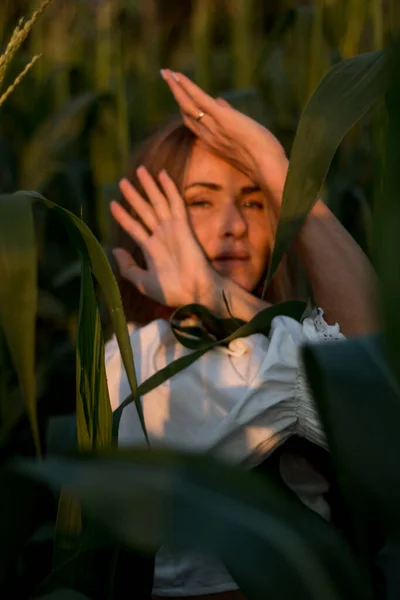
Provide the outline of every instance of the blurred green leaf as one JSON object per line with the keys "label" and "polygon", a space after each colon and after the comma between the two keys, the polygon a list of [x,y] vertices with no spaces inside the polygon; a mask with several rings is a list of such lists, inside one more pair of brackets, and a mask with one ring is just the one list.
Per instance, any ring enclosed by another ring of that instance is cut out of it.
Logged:
{"label": "blurred green leaf", "polygon": [[49,180],[55,173],[64,169],[62,162],[62,154],[68,146],[75,141],[82,133],[87,124],[87,120],[92,110],[105,96],[96,92],[86,92],[76,97],[40,125],[29,142],[24,149],[21,168],[21,187],[42,191]]}
{"label": "blurred green leaf", "polygon": [[398,39],[391,49],[391,79],[394,85],[386,97],[387,118],[385,144],[383,158],[383,183],[380,188],[378,197],[374,205],[373,234],[373,248],[375,261],[381,284],[381,305],[385,335],[390,353],[389,357],[392,366],[400,382],[400,319],[399,315],[400,297],[400,270],[396,263],[400,254],[400,208],[399,197],[400,175],[400,149],[399,145],[400,123],[399,105],[400,101],[400,42]]}
{"label": "blurred green leaf", "polygon": [[234,90],[221,94],[221,97],[227,100],[235,109],[240,111],[261,123],[265,126],[269,126],[270,117],[268,109],[258,91],[253,87],[238,90]]}
{"label": "blurred green leaf", "polygon": [[53,562],[55,569],[69,561],[70,567],[67,571],[69,585],[74,583],[76,565],[70,561],[78,554],[82,531],[82,513],[80,503],[76,496],[63,487],[60,491],[56,521],[54,539],[54,549]]}
{"label": "blurred green leaf", "polygon": [[60,589],[44,596],[36,597],[32,600],[88,600],[87,596],[86,596],[75,590],[71,589]]}
{"label": "blurred green leaf", "polygon": [[219,556],[231,571],[247,599],[266,597],[336,600],[347,598],[365,600],[371,597],[366,584],[359,578],[356,566],[346,546],[322,519],[295,501],[278,485],[267,479],[263,481],[251,473],[220,464],[211,458],[164,451],[131,450],[107,455],[45,460],[41,462],[19,461],[17,468],[21,471],[57,486],[64,485],[79,497],[91,516],[102,523],[125,543],[155,551],[162,542],[182,548],[189,548]]}
{"label": "blurred green leaf", "polygon": [[15,572],[15,562],[19,554],[30,538],[38,529],[42,523],[46,523],[51,517],[51,509],[53,501],[52,495],[46,487],[18,474],[12,472],[3,465],[0,469],[0,526],[1,530],[0,559],[0,591],[2,598],[5,591],[9,592],[10,588],[5,585],[10,583],[9,574]]}
{"label": "blurred green leaf", "polygon": [[264,293],[283,256],[287,250],[316,200],[338,146],[347,132],[377,101],[389,88],[388,65],[387,55],[381,51],[358,56],[340,63],[331,69],[321,82],[306,107],[302,115],[292,150],[289,169],[285,185],[279,222],[267,280],[264,289]]}
{"label": "blurred green leaf", "polygon": [[330,449],[336,463],[340,482],[354,509],[354,515],[362,516],[366,519],[373,514],[374,519],[382,522],[392,530],[400,531],[400,473],[398,467],[400,456],[400,445],[397,426],[400,421],[400,395],[397,381],[388,367],[381,336],[368,336],[335,343],[310,346],[304,350],[304,359],[309,381],[327,434]]}
{"label": "blurred green leaf", "polygon": [[[25,407],[29,416],[36,449],[40,454],[40,439],[37,418],[35,364],[35,325],[37,305],[36,262],[36,248],[33,217],[31,203],[22,197],[11,195],[0,196],[0,324],[17,374],[24,399]],[[8,423],[3,423],[3,428],[7,428]]]}
{"label": "blurred green leaf", "polygon": [[44,290],[39,290],[38,294],[37,313],[38,317],[45,319],[58,319],[62,318],[66,316],[65,308],[62,302],[49,292]]}
{"label": "blurred green leaf", "polygon": [[56,275],[52,283],[55,288],[61,287],[66,284],[72,280],[81,276],[82,269],[81,260],[76,260],[69,265],[62,271]]}

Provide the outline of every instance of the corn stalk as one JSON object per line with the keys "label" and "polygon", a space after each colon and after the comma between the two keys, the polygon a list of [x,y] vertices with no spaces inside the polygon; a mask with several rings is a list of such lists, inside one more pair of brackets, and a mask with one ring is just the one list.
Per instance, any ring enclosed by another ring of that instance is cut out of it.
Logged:
{"label": "corn stalk", "polygon": [[233,56],[234,84],[235,88],[251,87],[254,82],[254,68],[256,64],[256,58],[254,38],[254,4],[253,0],[232,0],[229,4],[231,12],[232,55]]}
{"label": "corn stalk", "polygon": [[343,59],[349,58],[356,55],[360,52],[363,33],[369,20],[369,3],[364,0],[346,0],[345,19],[343,23],[343,26],[345,33],[340,45],[340,52]]}
{"label": "corn stalk", "polygon": [[314,12],[310,43],[309,64],[308,91],[307,97],[310,98],[322,78],[329,69],[330,63],[329,50],[324,35],[324,0],[314,0]]}
{"label": "corn stalk", "polygon": [[141,17],[143,53],[142,70],[141,75],[144,94],[144,105],[146,108],[146,116],[147,124],[151,127],[160,120],[161,114],[161,109],[159,101],[160,80],[159,71],[162,66],[160,56],[160,27],[156,0],[141,0],[139,5]]}
{"label": "corn stalk", "polygon": [[195,80],[204,89],[210,90],[212,82],[212,72],[211,68],[212,60],[212,34],[215,11],[215,0],[197,0],[194,5],[192,13],[191,24]]}

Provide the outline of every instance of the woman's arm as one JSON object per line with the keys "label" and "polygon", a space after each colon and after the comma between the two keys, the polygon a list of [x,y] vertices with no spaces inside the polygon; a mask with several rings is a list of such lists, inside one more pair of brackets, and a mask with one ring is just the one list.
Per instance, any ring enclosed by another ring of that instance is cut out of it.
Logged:
{"label": "woman's arm", "polygon": [[305,268],[311,284],[316,304],[324,309],[326,321],[331,324],[338,322],[344,335],[353,335],[369,333],[378,329],[378,322],[375,306],[376,279],[372,268],[365,254],[325,204],[319,200],[307,218],[295,241],[295,248]]}

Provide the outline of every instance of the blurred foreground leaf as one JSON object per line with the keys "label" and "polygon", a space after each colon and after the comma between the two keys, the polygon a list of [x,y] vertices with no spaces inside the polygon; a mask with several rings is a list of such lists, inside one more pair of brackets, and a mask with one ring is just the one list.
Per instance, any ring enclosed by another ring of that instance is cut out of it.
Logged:
{"label": "blurred foreground leaf", "polygon": [[399,200],[400,178],[400,147],[399,143],[400,127],[400,43],[398,39],[391,49],[391,79],[393,83],[392,89],[386,96],[387,121],[386,126],[386,140],[383,159],[383,184],[380,189],[380,193],[374,204],[374,255],[381,284],[382,295],[381,300],[385,332],[385,338],[388,343],[390,363],[400,382],[400,318],[399,314],[400,298],[400,269],[396,263],[400,256],[400,204]]}
{"label": "blurred foreground leaf", "polygon": [[285,491],[272,481],[259,479],[253,474],[224,466],[209,458],[164,451],[131,450],[102,456],[95,456],[48,459],[40,463],[32,461],[19,461],[17,469],[56,486],[65,486],[79,497],[91,517],[98,520],[125,543],[155,551],[163,542],[181,548],[188,548],[220,556],[231,572],[248,599],[264,597],[297,598],[301,600],[366,599],[370,597],[366,584],[359,576],[354,562],[346,546],[322,519],[289,497]]}
{"label": "blurred foreground leaf", "polygon": [[92,111],[104,96],[96,92],[86,92],[76,97],[40,125],[29,142],[24,149],[22,161],[21,183],[24,188],[34,189],[41,192],[49,180],[55,173],[60,171],[64,168],[63,161],[63,154],[69,145],[76,141],[83,132],[87,124],[88,118]]}
{"label": "blurred foreground leaf", "polygon": [[86,596],[75,590],[71,589],[60,589],[44,596],[36,597],[36,600],[88,600],[87,596]]}
{"label": "blurred foreground leaf", "polygon": [[387,364],[382,336],[377,335],[352,339],[341,342],[311,346],[304,350],[304,358],[309,380],[327,433],[330,448],[337,465],[339,479],[353,507],[355,515],[362,515],[366,519],[372,514],[388,528],[400,532],[400,473],[398,467],[400,456],[400,442],[398,434],[398,425],[400,421],[400,396],[398,384]]}
{"label": "blurred foreground leaf", "polygon": [[[33,436],[37,452],[40,453],[40,442],[37,418],[35,364],[35,329],[37,305],[37,293],[36,274],[37,264],[36,247],[33,218],[31,203],[22,198],[11,195],[0,196],[0,324],[17,374],[24,399],[26,410],[29,416]],[[2,427],[7,427],[9,423],[3,423]]]}
{"label": "blurred foreground leaf", "polygon": [[[0,469],[0,520],[1,534],[0,555],[0,595],[3,599],[9,596],[10,589],[9,584],[13,577],[15,561],[25,547],[30,537],[39,529],[40,525],[52,519],[55,508],[53,496],[47,487],[26,477],[21,477],[18,473],[14,473],[2,465]],[[17,597],[18,593],[15,589],[12,597]]]}

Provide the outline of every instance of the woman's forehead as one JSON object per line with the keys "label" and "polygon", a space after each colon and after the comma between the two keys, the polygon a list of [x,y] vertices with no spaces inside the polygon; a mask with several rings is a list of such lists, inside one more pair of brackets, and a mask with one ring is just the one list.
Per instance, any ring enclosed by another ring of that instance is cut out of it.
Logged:
{"label": "woman's forehead", "polygon": [[196,142],[193,147],[187,166],[184,179],[185,186],[190,185],[198,181],[213,183],[223,186],[230,184],[235,184],[239,186],[251,185],[252,181],[246,174],[237,169],[232,165],[207,149],[202,143]]}

